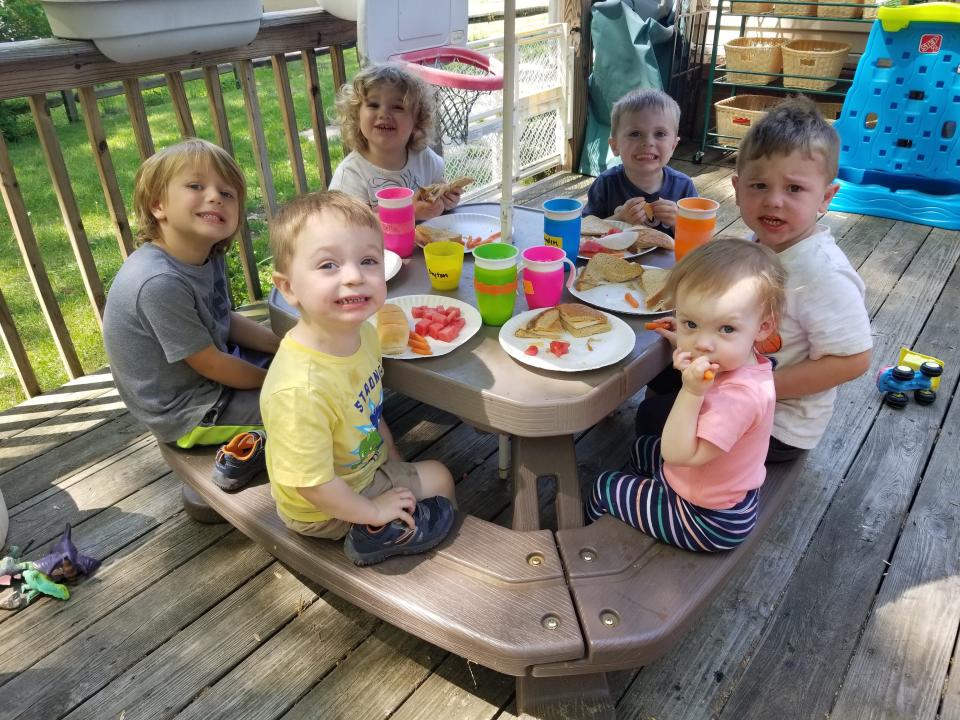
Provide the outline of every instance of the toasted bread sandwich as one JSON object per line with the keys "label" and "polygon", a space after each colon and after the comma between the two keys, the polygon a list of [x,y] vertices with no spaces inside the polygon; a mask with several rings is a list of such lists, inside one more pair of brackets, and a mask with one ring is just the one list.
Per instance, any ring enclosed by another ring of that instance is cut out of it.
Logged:
{"label": "toasted bread sandwich", "polygon": [[565,330],[576,337],[585,337],[609,331],[613,328],[603,312],[579,303],[565,303],[558,306],[561,324]]}
{"label": "toasted bread sandwich", "polygon": [[418,246],[422,247],[433,242],[446,240],[463,244],[463,239],[461,234],[455,231],[442,228],[437,228],[424,225],[418,225],[415,230],[415,241]]}
{"label": "toasted bread sandwich", "polygon": [[632,247],[635,251],[651,247],[658,247],[670,250],[674,250],[674,239],[669,235],[653,228],[637,228],[637,237]]}
{"label": "toasted bread sandwich", "polygon": [[619,231],[620,227],[596,216],[588,215],[581,218],[581,236],[601,236],[607,234],[612,230]]}
{"label": "toasted bread sandwich", "polygon": [[575,288],[579,291],[585,291],[602,284],[626,282],[640,277],[644,271],[640,265],[606,253],[598,253],[588,261],[587,265],[582,269],[578,278],[575,283]]}
{"label": "toasted bread sandwich", "polygon": [[429,185],[420,187],[415,196],[415,200],[433,203],[444,194],[448,192],[462,192],[463,189],[474,182],[472,177],[462,176],[448,183],[436,183]]}
{"label": "toasted bread sandwich", "polygon": [[664,296],[664,290],[670,271],[665,269],[655,268],[646,268],[640,279],[641,286],[645,296],[645,302],[647,309],[657,312],[668,310]]}
{"label": "toasted bread sandwich", "polygon": [[515,337],[528,338],[561,338],[564,328],[560,320],[560,312],[557,307],[549,308],[534,316],[524,327],[518,328],[515,332]]}

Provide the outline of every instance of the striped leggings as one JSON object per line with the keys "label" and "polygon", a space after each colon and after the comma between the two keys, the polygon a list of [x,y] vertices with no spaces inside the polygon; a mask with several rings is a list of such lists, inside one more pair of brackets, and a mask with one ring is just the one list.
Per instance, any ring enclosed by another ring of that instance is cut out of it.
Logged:
{"label": "striped leggings", "polygon": [[631,452],[631,458],[636,474],[613,471],[604,472],[597,478],[585,508],[587,518],[591,523],[606,513],[669,545],[696,552],[714,552],[732,549],[743,541],[756,524],[759,505],[759,490],[751,490],[739,504],[726,510],[716,510],[699,507],[683,499],[667,483],[663,474],[663,461],[660,451],[660,436],[645,435],[638,438]]}

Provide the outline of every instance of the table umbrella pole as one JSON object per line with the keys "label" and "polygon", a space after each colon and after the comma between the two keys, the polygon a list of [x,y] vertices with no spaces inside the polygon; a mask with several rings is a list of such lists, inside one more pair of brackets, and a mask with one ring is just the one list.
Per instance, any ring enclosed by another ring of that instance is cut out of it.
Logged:
{"label": "table umbrella pole", "polygon": [[501,175],[502,179],[501,202],[501,234],[504,241],[512,242],[512,198],[513,176],[515,91],[516,85],[516,51],[515,26],[516,4],[515,0],[506,0],[504,8],[503,101],[502,126],[502,166]]}

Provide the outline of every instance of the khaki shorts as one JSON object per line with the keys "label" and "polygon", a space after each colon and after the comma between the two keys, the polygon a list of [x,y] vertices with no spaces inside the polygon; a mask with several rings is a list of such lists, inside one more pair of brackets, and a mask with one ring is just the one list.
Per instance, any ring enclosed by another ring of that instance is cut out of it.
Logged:
{"label": "khaki shorts", "polygon": [[[371,483],[358,494],[372,499],[393,488],[404,487],[408,489],[419,499],[423,494],[420,479],[414,463],[387,461],[377,470]],[[338,540],[345,537],[352,524],[344,520],[332,519],[316,522],[306,522],[289,519],[281,515],[280,517],[287,527],[299,534],[324,539]]]}

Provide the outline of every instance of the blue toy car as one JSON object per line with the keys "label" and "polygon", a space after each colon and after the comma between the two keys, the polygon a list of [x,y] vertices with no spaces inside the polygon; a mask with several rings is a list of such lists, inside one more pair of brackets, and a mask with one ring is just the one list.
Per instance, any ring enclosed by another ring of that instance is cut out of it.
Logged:
{"label": "blue toy car", "polygon": [[916,370],[911,366],[903,364],[885,368],[878,374],[877,381],[878,390],[884,393],[884,400],[890,407],[901,408],[906,406],[909,401],[907,393],[912,390],[917,404],[928,405],[934,402],[937,396],[933,388],[933,380],[941,375],[943,371],[943,367],[935,361],[923,361]]}

